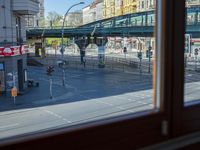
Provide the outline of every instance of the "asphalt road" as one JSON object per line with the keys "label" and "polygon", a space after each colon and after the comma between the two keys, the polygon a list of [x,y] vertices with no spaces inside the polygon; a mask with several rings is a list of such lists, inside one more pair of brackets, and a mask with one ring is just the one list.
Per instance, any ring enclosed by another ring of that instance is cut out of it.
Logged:
{"label": "asphalt road", "polygon": [[[62,74],[59,68],[56,67],[52,77],[53,81],[53,99],[49,99],[49,81],[46,72],[46,68],[30,67],[28,71],[29,78],[39,81],[40,85],[38,88],[33,88],[30,92],[23,96],[17,97],[16,104],[11,103],[13,99],[9,98],[1,104],[0,111],[0,139],[7,138],[28,133],[42,131],[48,129],[56,128],[62,126],[68,126],[72,125],[120,115],[133,113],[139,111],[153,108],[152,101],[152,86],[151,75],[144,75],[140,78],[140,74],[133,74],[116,71],[110,71],[102,69],[97,70],[81,69],[76,70],[74,69],[66,69],[66,87],[63,87],[61,78]],[[9,104],[5,104],[9,101]]]}
{"label": "asphalt road", "polygon": [[[52,78],[53,80],[53,99],[49,99],[49,93],[48,89],[49,85],[48,78],[46,74],[46,68],[31,67],[28,70],[29,77],[40,82],[40,86],[38,88],[34,88],[27,94],[23,96],[17,97],[17,101],[16,104],[11,103],[12,99],[9,98],[1,103],[0,112],[0,140],[26,134],[39,132],[61,127],[74,125],[106,118],[133,113],[144,110],[153,109],[152,98],[152,84],[151,75],[145,74],[141,75],[137,73],[125,73],[117,71],[110,71],[102,69],[97,70],[81,69],[76,70],[74,69],[70,69],[66,70],[66,87],[62,87],[61,76],[61,70],[56,68]],[[186,89],[185,87],[187,101],[195,100],[200,98],[198,92],[200,81],[199,73],[194,72],[188,72],[186,75]]]}

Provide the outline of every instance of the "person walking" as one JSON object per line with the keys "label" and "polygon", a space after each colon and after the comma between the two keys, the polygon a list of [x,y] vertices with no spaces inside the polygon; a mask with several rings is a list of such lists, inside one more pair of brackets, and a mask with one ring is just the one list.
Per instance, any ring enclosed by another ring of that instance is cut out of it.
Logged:
{"label": "person walking", "polygon": [[86,57],[84,55],[83,60],[84,69],[86,66]]}

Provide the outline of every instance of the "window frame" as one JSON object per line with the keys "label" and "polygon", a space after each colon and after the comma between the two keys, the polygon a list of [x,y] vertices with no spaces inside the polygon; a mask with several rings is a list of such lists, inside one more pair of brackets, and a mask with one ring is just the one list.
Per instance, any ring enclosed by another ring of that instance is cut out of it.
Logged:
{"label": "window frame", "polygon": [[[173,87],[172,91],[173,99],[171,100],[172,112],[171,111],[172,117],[172,137],[180,136],[189,133],[195,132],[200,130],[200,116],[197,114],[200,114],[200,103],[196,103],[195,105],[189,105],[185,106],[184,103],[184,81],[185,77],[184,68],[184,56],[185,36],[185,28],[186,30],[185,24],[186,20],[185,13],[186,11],[185,0],[183,1],[175,1],[174,4],[174,12],[176,12],[173,21],[174,19],[174,31],[176,31],[173,36],[174,38],[173,42],[174,48],[173,52],[172,50],[172,55],[173,69],[172,73],[173,81],[172,87]],[[179,10],[180,11],[175,11],[175,10]]]}
{"label": "window frame", "polygon": [[[182,110],[181,104],[183,103],[183,90],[184,72],[183,67],[178,66],[184,63],[184,57],[181,53],[181,49],[184,45],[183,33],[184,25],[179,26],[181,21],[183,23],[183,4],[181,1],[167,0],[158,0],[162,3],[160,12],[162,12],[160,17],[162,25],[160,29],[161,33],[160,48],[162,49],[160,67],[160,76],[162,80],[160,82],[160,94],[155,96],[160,97],[160,111],[141,112],[133,115],[128,115],[110,119],[102,120],[97,122],[87,123],[83,125],[79,125],[72,127],[56,129],[51,131],[41,132],[37,134],[6,140],[0,143],[0,148],[2,145],[2,149],[29,149],[44,148],[57,149],[65,146],[72,149],[119,149],[123,148],[124,149],[137,148],[167,140],[172,137],[181,136],[182,130],[176,131],[182,120],[178,119]],[[180,54],[177,59],[173,54]],[[157,30],[155,34],[159,33]],[[177,52],[173,50],[178,49]]]}

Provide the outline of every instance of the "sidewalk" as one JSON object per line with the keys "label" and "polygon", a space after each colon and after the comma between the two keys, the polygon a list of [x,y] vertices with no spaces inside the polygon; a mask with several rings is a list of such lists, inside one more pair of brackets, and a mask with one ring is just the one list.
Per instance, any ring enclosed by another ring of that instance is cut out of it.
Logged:
{"label": "sidewalk", "polygon": [[10,96],[1,96],[0,99],[0,112],[10,110],[12,110],[24,108],[28,108],[40,106],[46,104],[44,105],[48,105],[52,103],[55,103],[60,100],[67,99],[67,97],[68,97],[72,96],[74,92],[72,88],[67,86],[65,87],[62,86],[56,83],[53,83],[53,88],[52,86],[53,92],[53,99],[50,99],[49,88],[49,84],[47,79],[47,81],[41,80],[40,79],[38,80],[40,84],[39,87],[31,87],[27,93],[26,94],[17,96],[16,99],[15,104],[14,102],[14,98]]}

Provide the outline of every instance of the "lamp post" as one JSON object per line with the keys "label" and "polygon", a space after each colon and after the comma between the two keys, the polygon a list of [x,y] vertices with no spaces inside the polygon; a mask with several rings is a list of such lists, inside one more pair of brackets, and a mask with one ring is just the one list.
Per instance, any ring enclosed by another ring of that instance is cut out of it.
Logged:
{"label": "lamp post", "polygon": [[76,6],[82,4],[84,4],[84,2],[80,2],[78,3],[77,3],[71,6],[67,11],[64,16],[62,27],[62,34],[61,47],[61,51],[60,49],[62,58],[63,65],[61,66],[63,66],[62,69],[63,69],[62,72],[62,83],[64,87],[65,85],[65,76],[64,65],[63,67],[64,63],[64,46],[63,45],[64,41],[63,37],[64,39],[64,25],[66,17],[71,9]]}

